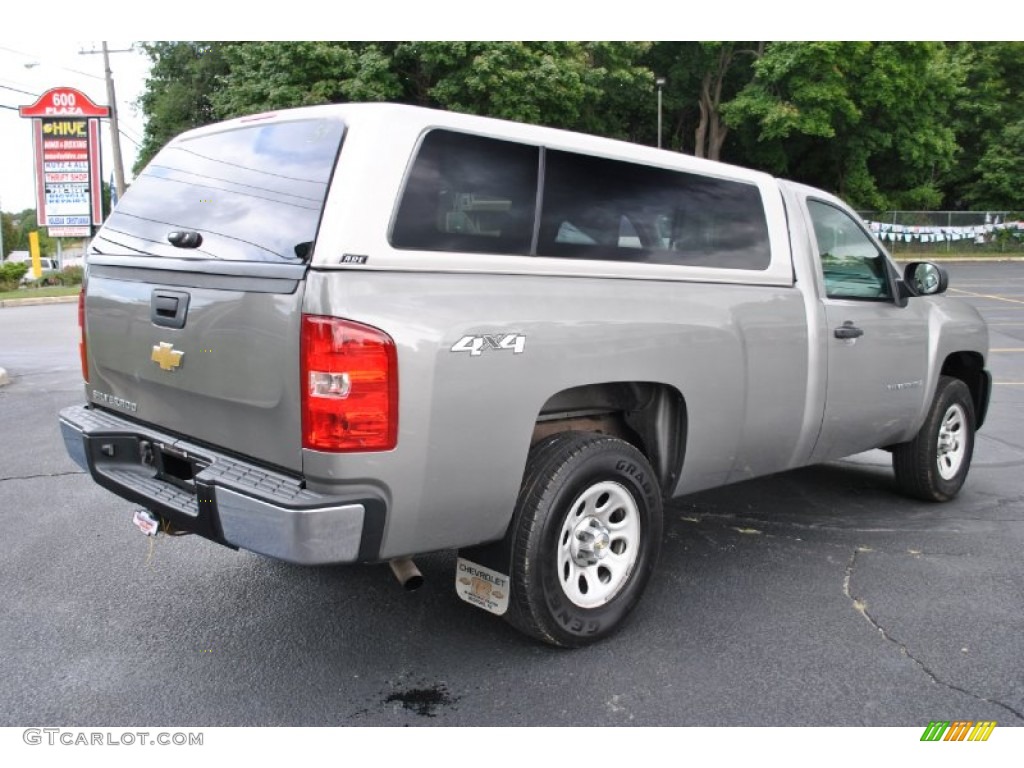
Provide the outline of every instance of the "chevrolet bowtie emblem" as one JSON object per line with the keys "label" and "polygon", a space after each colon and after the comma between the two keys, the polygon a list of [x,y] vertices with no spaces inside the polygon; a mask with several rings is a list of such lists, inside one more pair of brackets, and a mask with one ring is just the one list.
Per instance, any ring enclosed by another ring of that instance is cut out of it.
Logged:
{"label": "chevrolet bowtie emblem", "polygon": [[161,342],[152,348],[151,360],[159,365],[162,370],[173,370],[180,366],[184,354],[182,351],[174,350],[171,343]]}

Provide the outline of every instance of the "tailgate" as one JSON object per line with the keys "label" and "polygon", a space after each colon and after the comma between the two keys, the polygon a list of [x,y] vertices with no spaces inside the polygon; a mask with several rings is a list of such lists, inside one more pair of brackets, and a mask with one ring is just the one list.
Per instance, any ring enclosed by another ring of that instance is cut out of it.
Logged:
{"label": "tailgate", "polygon": [[[88,395],[91,401],[169,431],[296,471],[301,467],[301,430],[299,362],[302,268],[273,277],[244,277],[194,272],[150,269],[112,264],[91,264],[86,293],[86,330],[89,371]],[[179,329],[162,324],[176,314],[183,324]]]}
{"label": "tailgate", "polygon": [[85,291],[85,329],[89,375],[87,393],[92,402],[179,435],[295,471],[301,470],[300,323],[306,265],[312,253],[344,128],[336,117],[240,121],[180,136],[158,154],[126,194],[91,244]]}

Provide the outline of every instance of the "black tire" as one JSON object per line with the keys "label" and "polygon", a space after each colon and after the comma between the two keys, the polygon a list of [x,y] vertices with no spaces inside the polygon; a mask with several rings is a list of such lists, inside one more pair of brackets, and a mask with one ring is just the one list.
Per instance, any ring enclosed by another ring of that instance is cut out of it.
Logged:
{"label": "black tire", "polygon": [[[923,425],[913,440],[893,447],[892,458],[897,484],[902,492],[915,498],[936,502],[947,501],[955,497],[966,479],[973,454],[975,427],[975,412],[970,392],[964,381],[941,375],[933,402]],[[940,453],[940,441],[945,449]]]}
{"label": "black tire", "polygon": [[622,440],[592,433],[570,432],[549,437],[531,450],[514,517],[510,603],[506,618],[518,630],[552,645],[576,648],[599,640],[613,633],[637,604],[655,566],[662,535],[662,503],[656,477],[645,457],[633,446]]}

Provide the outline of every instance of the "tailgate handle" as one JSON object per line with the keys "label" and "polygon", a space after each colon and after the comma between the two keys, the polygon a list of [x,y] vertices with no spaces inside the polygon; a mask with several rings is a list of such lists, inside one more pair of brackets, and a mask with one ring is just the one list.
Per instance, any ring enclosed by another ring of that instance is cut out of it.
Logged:
{"label": "tailgate handle", "polygon": [[162,317],[176,317],[179,300],[175,297],[163,296],[158,295],[154,297],[153,303],[155,308],[156,314]]}
{"label": "tailgate handle", "polygon": [[151,322],[158,326],[176,329],[182,329],[185,324],[190,295],[186,292],[165,290],[153,290],[151,300]]}

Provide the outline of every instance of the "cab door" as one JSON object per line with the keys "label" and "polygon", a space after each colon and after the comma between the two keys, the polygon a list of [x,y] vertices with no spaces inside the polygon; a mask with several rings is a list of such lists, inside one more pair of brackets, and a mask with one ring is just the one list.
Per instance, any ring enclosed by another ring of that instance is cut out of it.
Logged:
{"label": "cab door", "polygon": [[806,205],[816,244],[825,329],[824,340],[827,375],[826,396],[822,425],[812,457],[813,462],[837,458],[909,439],[926,394],[928,331],[921,302],[898,302],[895,276],[886,257],[854,216],[831,202],[807,198]]}

